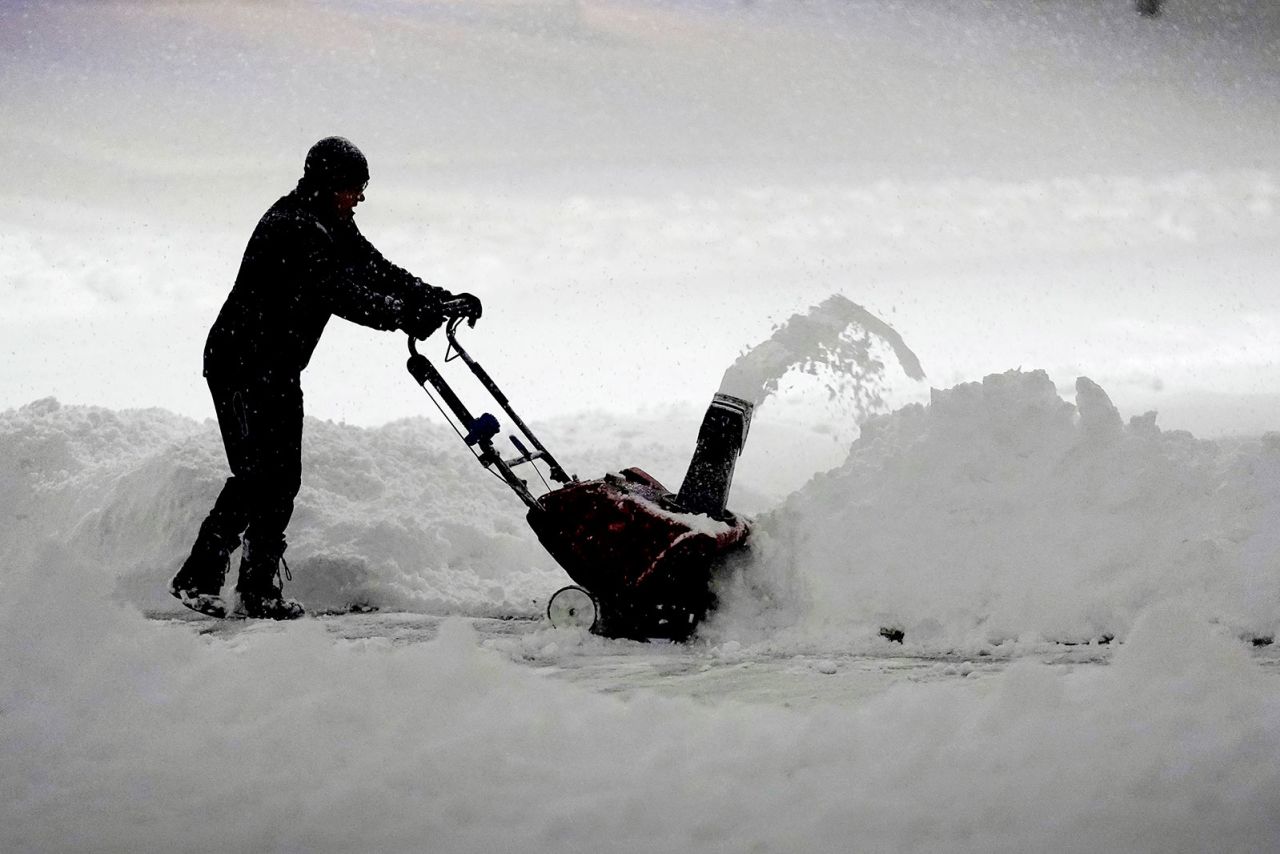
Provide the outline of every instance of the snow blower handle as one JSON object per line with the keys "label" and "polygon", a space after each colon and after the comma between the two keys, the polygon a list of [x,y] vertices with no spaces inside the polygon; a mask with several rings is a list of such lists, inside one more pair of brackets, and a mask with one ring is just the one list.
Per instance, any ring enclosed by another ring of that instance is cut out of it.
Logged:
{"label": "snow blower handle", "polygon": [[411,333],[408,337],[408,348],[411,354],[407,364],[408,371],[425,390],[429,384],[463,427],[459,431],[468,447],[479,447],[478,459],[487,468],[495,470],[514,492],[531,508],[537,505],[525,482],[512,472],[515,467],[541,459],[548,465],[552,479],[565,485],[576,479],[569,476],[513,410],[509,402],[486,372],[457,341],[456,334],[459,325],[470,318],[459,316],[450,319],[446,326],[447,346],[445,363],[460,357],[492,397],[502,408],[534,448],[532,452],[513,434],[511,438],[520,456],[511,460],[503,459],[491,442],[501,430],[497,418],[486,412],[476,419],[436,368],[417,348],[417,341]]}
{"label": "snow blower handle", "polygon": [[[523,456],[511,463],[518,464],[536,459],[542,459],[547,463],[551,478],[558,483],[567,484],[574,480],[564,470],[514,410],[509,401],[485,370],[457,341],[456,334],[461,318],[454,318],[449,321],[446,327],[446,334],[451,352],[463,361],[524,436],[536,450],[532,454],[516,443],[517,449],[523,452]],[[446,361],[451,358],[447,352]]]}
{"label": "snow blower handle", "polygon": [[[417,350],[417,340],[411,333],[408,337],[408,347],[411,355],[407,363],[407,369],[417,382],[424,387],[429,384],[441,397],[443,401],[466,429],[470,430],[475,420],[466,406],[447,383],[432,363]],[[471,440],[468,445],[474,444]]]}

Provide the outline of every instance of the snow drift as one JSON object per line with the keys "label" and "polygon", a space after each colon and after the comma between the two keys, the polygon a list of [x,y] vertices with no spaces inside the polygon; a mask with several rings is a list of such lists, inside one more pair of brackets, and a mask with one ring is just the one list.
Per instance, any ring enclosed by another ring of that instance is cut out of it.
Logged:
{"label": "snow drift", "polygon": [[767,600],[787,614],[781,622],[824,634],[873,635],[891,625],[922,644],[981,646],[1016,640],[1084,642],[1127,634],[1137,614],[1168,597],[1191,596],[1209,613],[1243,635],[1272,636],[1278,624],[1280,536],[1273,523],[1280,513],[1280,433],[1230,444],[1201,441],[1184,432],[1159,430],[1154,411],[1124,423],[1104,391],[1085,377],[1077,380],[1075,406],[1061,400],[1046,373],[1013,371],[934,393],[928,406],[913,405],[867,422],[843,466],[815,478],[762,521],[756,563],[732,590],[743,602]]}
{"label": "snow drift", "polygon": [[[317,609],[362,606],[511,613],[529,609],[520,596],[545,587],[554,564],[529,547],[534,542],[501,485],[484,476],[452,433],[421,420],[398,422],[372,431],[308,419],[304,455],[304,483],[290,528],[290,558],[297,575],[297,594]],[[6,524],[0,545],[10,562],[51,538],[97,566],[137,603],[150,607],[166,604],[165,582],[190,549],[190,541],[228,474],[216,426],[211,420],[202,424],[157,411],[114,412],[91,407],[64,407],[44,399],[0,417],[4,466]],[[525,585],[524,573],[540,576],[540,586]]]}
{"label": "snow drift", "polygon": [[[1214,443],[1157,428],[1154,413],[1123,422],[1102,389],[1082,377],[1074,406],[1060,398],[1044,372],[1011,372],[934,393],[931,402],[869,420],[843,465],[816,477],[757,517],[754,557],[722,590],[725,605],[714,629],[746,641],[759,639],[762,628],[861,643],[891,625],[927,648],[1020,641],[1087,641],[1126,634],[1139,612],[1171,595],[1193,595],[1208,613],[1242,635],[1269,636],[1276,631],[1280,554],[1280,438]],[[361,607],[482,615],[536,615],[565,576],[538,546],[505,486],[485,474],[447,430],[417,419],[372,429],[308,420],[304,448],[304,484],[289,534],[296,593],[315,609]],[[0,415],[0,459],[4,460],[2,553],[13,566],[52,539],[113,579],[127,598],[146,608],[175,607],[162,590],[226,476],[215,427],[155,411],[114,412],[44,400]],[[572,448],[585,477],[635,463],[675,483],[689,455],[696,417],[690,412],[645,441],[638,435],[652,425],[621,423],[599,415],[554,422],[547,434],[555,446]],[[752,509],[767,509],[769,468],[788,466],[785,456],[743,457],[738,484]],[[767,407],[752,430],[768,422]]]}

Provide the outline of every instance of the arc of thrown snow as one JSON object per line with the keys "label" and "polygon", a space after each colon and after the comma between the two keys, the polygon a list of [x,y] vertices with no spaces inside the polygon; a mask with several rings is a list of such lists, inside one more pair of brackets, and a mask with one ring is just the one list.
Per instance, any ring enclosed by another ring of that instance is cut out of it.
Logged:
{"label": "arc of thrown snow", "polygon": [[[740,356],[725,373],[720,386],[720,392],[749,400],[758,406],[776,388],[779,380],[793,366],[811,364],[820,354],[840,352],[840,336],[853,324],[888,344],[907,376],[915,380],[923,380],[925,375],[918,358],[891,326],[862,306],[839,294],[835,294],[801,314],[794,315],[778,327],[770,338]],[[859,360],[859,367],[869,371],[876,366],[869,360]]]}

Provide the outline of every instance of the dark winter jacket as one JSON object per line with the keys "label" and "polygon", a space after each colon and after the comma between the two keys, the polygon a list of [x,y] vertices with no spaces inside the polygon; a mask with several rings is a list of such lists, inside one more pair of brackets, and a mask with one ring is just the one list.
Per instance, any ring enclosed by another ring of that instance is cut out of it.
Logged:
{"label": "dark winter jacket", "polygon": [[422,317],[437,313],[441,301],[451,295],[443,289],[430,286],[388,261],[362,236],[353,219],[317,202],[317,196],[303,184],[276,202],[262,217],[249,240],[236,281],[209,334],[204,353],[204,375],[267,381],[296,379],[307,364],[330,316],[334,314],[356,323],[382,330],[422,327]]}

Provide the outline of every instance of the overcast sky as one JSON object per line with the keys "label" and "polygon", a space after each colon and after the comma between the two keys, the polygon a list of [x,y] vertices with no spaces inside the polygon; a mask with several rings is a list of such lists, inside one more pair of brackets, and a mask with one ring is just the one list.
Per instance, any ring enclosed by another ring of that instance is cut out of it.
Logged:
{"label": "overcast sky", "polygon": [[[6,3],[0,13],[0,154],[9,168],[0,195],[0,327],[11,366],[0,380],[0,407],[54,394],[65,400],[211,414],[199,376],[199,351],[257,216],[295,181],[307,146],[331,132],[349,136],[369,154],[373,179],[357,221],[385,254],[430,281],[486,299],[476,352],[518,398],[543,411],[705,400],[732,359],[789,315],[838,291],[892,323],[919,356],[933,386],[1016,367],[1044,367],[1064,386],[1086,372],[1135,409],[1206,391],[1263,394],[1280,390],[1276,163],[1280,148],[1280,9],[1270,2],[1167,2],[1163,18],[1144,21],[1122,0],[1020,2],[530,2],[196,3]],[[402,368],[402,340],[334,322],[305,380],[311,413],[369,423],[422,411]]]}

